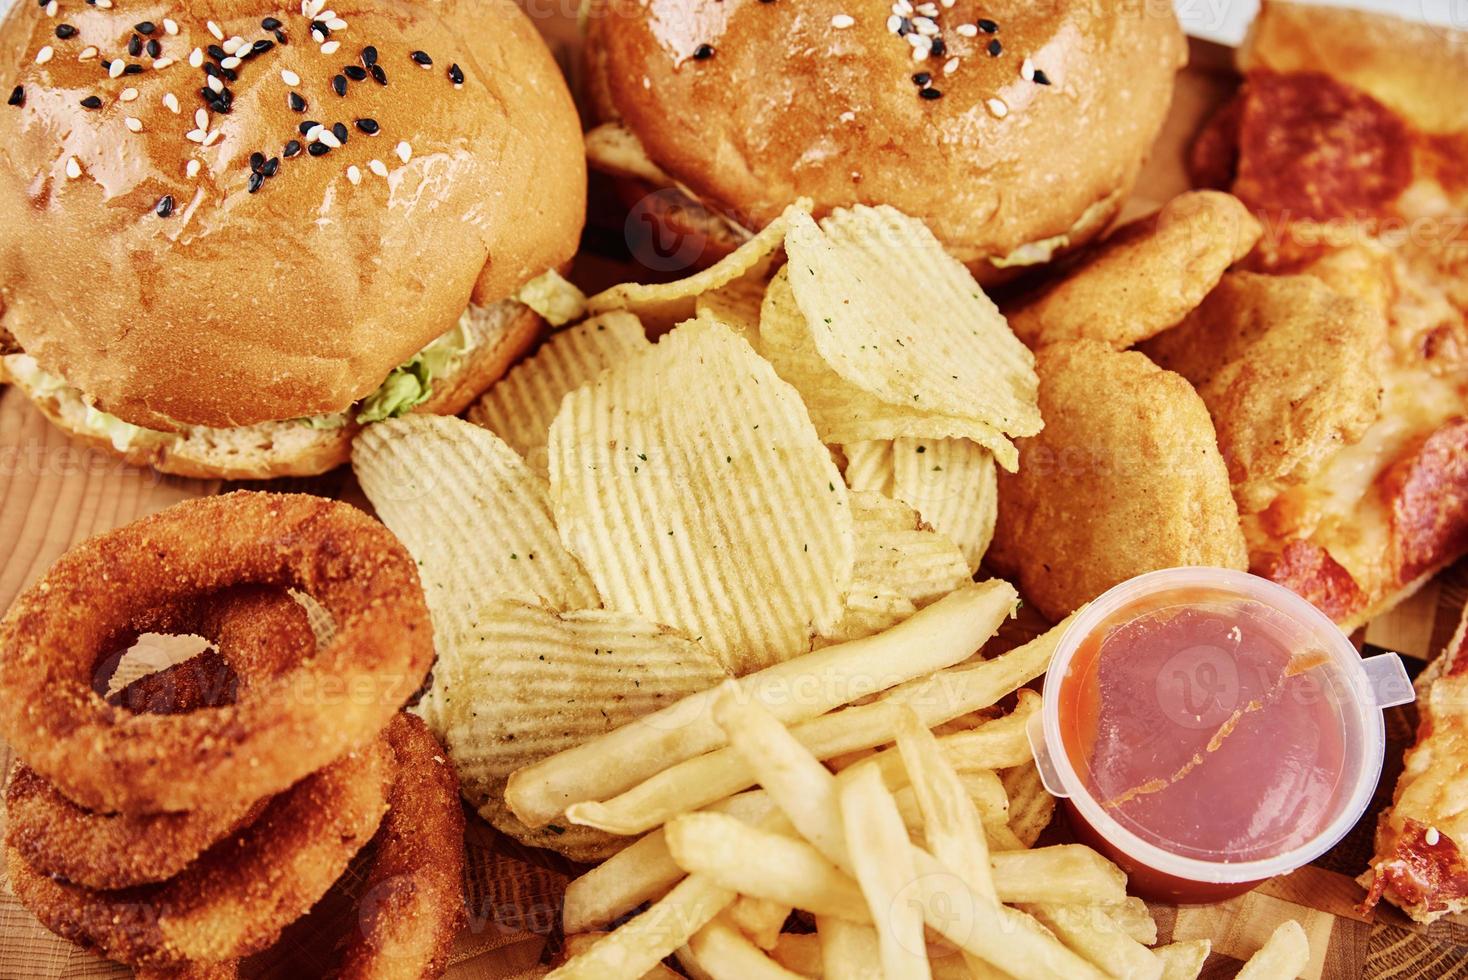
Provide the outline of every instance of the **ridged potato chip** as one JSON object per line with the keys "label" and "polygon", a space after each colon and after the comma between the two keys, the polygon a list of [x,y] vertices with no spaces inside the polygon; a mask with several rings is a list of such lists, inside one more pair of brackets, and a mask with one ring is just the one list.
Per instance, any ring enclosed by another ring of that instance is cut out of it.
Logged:
{"label": "ridged potato chip", "polygon": [[1000,464],[1011,470],[1017,465],[1018,451],[1004,434],[986,422],[923,410],[915,402],[906,406],[892,405],[840,377],[822,357],[814,342],[809,322],[795,301],[788,264],[773,277],[762,304],[760,325],[761,353],[771,361],[780,375],[800,393],[822,440],[842,445],[871,440],[889,440],[904,436],[933,438],[966,437],[991,450]]}
{"label": "ridged potato chip", "polygon": [[844,476],[850,490],[877,493],[890,497],[894,495],[895,483],[893,452],[893,442],[889,440],[868,440],[845,444],[841,448],[845,461]]}
{"label": "ridged potato chip", "polygon": [[479,608],[478,623],[447,637],[447,652],[436,671],[440,724],[466,798],[498,829],[528,844],[551,848],[581,862],[600,859],[632,841],[562,823],[533,831],[514,818],[503,800],[506,778],[516,769],[583,742],[693,693],[716,685],[730,674],[724,662],[686,635],[628,614],[597,609],[559,613],[539,605],[504,599]]}
{"label": "ridged potato chip", "polygon": [[960,439],[922,439],[902,438],[893,442],[893,496],[916,509],[923,520],[948,537],[961,549],[972,572],[977,570],[994,534],[998,508],[997,473],[992,455],[972,441]]}
{"label": "ridged potato chip", "polygon": [[792,287],[820,355],[840,377],[883,402],[981,422],[1010,436],[1030,436],[1041,429],[1033,355],[1019,340],[965,267],[949,254],[921,221],[889,207],[858,206],[835,211],[819,225],[805,213],[790,214],[786,243]]}
{"label": "ridged potato chip", "polygon": [[695,315],[695,298],[723,287],[757,268],[783,244],[792,215],[809,216],[809,201],[800,201],[786,209],[782,215],[721,260],[685,279],[663,284],[622,283],[595,295],[588,300],[587,311],[592,314],[621,309],[632,312],[649,321],[677,322]]}
{"label": "ridged potato chip", "polygon": [[697,317],[717,320],[731,327],[754,347],[756,351],[760,351],[759,330],[760,309],[768,283],[764,270],[756,269],[720,288],[698,296],[694,302]]}
{"label": "ridged potato chip", "polygon": [[533,310],[552,326],[557,327],[576,319],[584,314],[587,300],[585,294],[553,268],[525,284],[516,295],[516,299]]}
{"label": "ridged potato chip", "polygon": [[531,468],[544,477],[547,473],[546,446],[549,429],[566,393],[594,380],[605,369],[650,346],[640,321],[630,313],[616,311],[597,316],[550,335],[534,356],[518,364],[489,390],[467,413],[468,420],[495,433],[530,464]]}
{"label": "ridged potato chip", "polygon": [[918,610],[972,580],[964,555],[950,539],[924,525],[912,508],[901,502],[871,492],[853,491],[850,496],[856,535],[856,556],[847,614],[822,640],[828,642],[846,641],[879,632],[899,623]]}
{"label": "ridged potato chip", "polygon": [[839,621],[851,579],[855,546],[848,491],[795,391],[729,327],[702,319],[681,325],[651,349],[607,371],[599,380],[568,395],[551,429],[549,447],[552,504],[563,542],[584,564],[608,606],[684,629],[746,673],[807,651],[812,636]]}

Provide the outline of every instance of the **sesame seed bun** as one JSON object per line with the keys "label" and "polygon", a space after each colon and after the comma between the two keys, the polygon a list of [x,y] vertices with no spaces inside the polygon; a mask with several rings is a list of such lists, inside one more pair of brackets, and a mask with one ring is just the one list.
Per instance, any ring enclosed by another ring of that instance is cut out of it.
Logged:
{"label": "sesame seed bun", "polygon": [[[0,111],[0,287],[5,327],[25,352],[109,414],[152,430],[241,428],[343,411],[378,388],[391,371],[455,325],[468,304],[494,305],[575,254],[584,215],[585,172],[577,113],[558,69],[533,26],[510,0],[333,0],[331,23],[235,0],[97,6],[64,2],[55,18],[30,0],[14,4],[0,31],[0,57],[20,91]],[[517,304],[499,342],[477,350],[437,392],[435,411],[455,411],[492,381],[533,337],[539,321]],[[311,469],[346,457],[343,448],[323,442],[296,460],[252,460],[237,468],[250,475]],[[205,452],[193,461],[182,447],[159,468],[202,475],[240,474]],[[327,127],[307,138],[300,127],[309,120]],[[102,68],[102,61],[123,62],[122,74]],[[291,93],[305,100],[304,112],[292,109]],[[240,61],[235,36],[249,42]]]}
{"label": "sesame seed bun", "polygon": [[828,0],[795,3],[752,0],[671,0],[654,5],[595,0],[588,27],[588,98],[601,123],[620,122],[643,147],[650,164],[705,205],[752,229],[764,226],[799,196],[812,198],[819,211],[855,203],[886,203],[924,219],[957,256],[974,266],[1034,264],[1074,248],[1105,230],[1127,196],[1167,114],[1176,73],[1186,62],[1186,43],[1168,1],[1108,5],[1087,0],[917,3],[910,24],[928,11],[942,41],[937,52],[915,62],[912,43],[889,28],[890,7]]}

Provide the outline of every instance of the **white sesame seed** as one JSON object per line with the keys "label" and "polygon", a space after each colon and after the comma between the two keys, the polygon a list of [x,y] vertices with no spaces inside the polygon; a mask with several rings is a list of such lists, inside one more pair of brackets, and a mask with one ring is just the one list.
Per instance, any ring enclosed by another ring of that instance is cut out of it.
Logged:
{"label": "white sesame seed", "polygon": [[340,42],[336,40],[330,40],[320,45],[320,52],[324,55],[331,55],[336,53],[340,47]]}
{"label": "white sesame seed", "polygon": [[976,25],[966,23],[958,25],[955,29],[956,33],[963,37],[972,38],[978,35],[978,29]]}
{"label": "white sesame seed", "polygon": [[994,116],[1001,119],[1006,117],[1009,112],[1009,108],[1005,102],[998,98],[992,98],[986,101],[987,107]]}
{"label": "white sesame seed", "polygon": [[113,5],[112,0],[96,0],[95,6],[101,9],[111,9]]}
{"label": "white sesame seed", "polygon": [[892,7],[892,12],[905,17],[913,14],[913,7],[909,0],[896,0]]}
{"label": "white sesame seed", "polygon": [[303,4],[303,14],[310,17],[316,17],[325,7],[325,0],[307,0]]}
{"label": "white sesame seed", "polygon": [[1436,846],[1440,841],[1440,833],[1436,827],[1429,827],[1424,836],[1424,841],[1429,846]]}
{"label": "white sesame seed", "polygon": [[1026,81],[1033,81],[1035,74],[1035,67],[1033,61],[1027,56],[1021,66],[1020,73],[1022,78]]}
{"label": "white sesame seed", "polygon": [[223,82],[216,76],[211,75],[207,77],[206,83],[211,90],[217,94],[222,93],[224,88]]}
{"label": "white sesame seed", "polygon": [[140,94],[136,88],[130,87],[123,90],[119,95],[120,102],[130,102],[136,100]]}
{"label": "white sesame seed", "polygon": [[333,17],[325,20],[325,22],[328,28],[334,31],[344,30],[348,27],[348,23],[344,20],[338,17]]}
{"label": "white sesame seed", "polygon": [[162,23],[166,33],[171,36],[177,36],[179,32],[179,27],[176,21],[165,17]]}
{"label": "white sesame seed", "polygon": [[152,66],[154,70],[163,70],[175,63],[176,59],[169,57],[165,57],[154,61]]}
{"label": "white sesame seed", "polygon": [[398,156],[405,164],[411,161],[413,151],[411,145],[406,141],[402,141],[397,145],[396,150]]}
{"label": "white sesame seed", "polygon": [[320,44],[324,43],[326,39],[324,34],[318,29],[312,31],[311,37],[316,43]]}
{"label": "white sesame seed", "polygon": [[65,171],[68,178],[74,180],[79,178],[82,172],[79,164],[74,157],[68,157],[65,166]]}
{"label": "white sesame seed", "polygon": [[54,55],[54,50],[52,46],[47,45],[42,47],[36,56],[35,61],[36,65],[42,65],[50,61]]}
{"label": "white sesame seed", "polygon": [[242,39],[238,37],[233,37],[223,42],[222,47],[227,55],[233,55],[238,51],[242,43]]}
{"label": "white sesame seed", "polygon": [[203,128],[199,128],[189,131],[186,135],[186,139],[192,142],[202,144],[209,135]]}
{"label": "white sesame seed", "polygon": [[915,48],[922,46],[926,42],[931,47],[931,41],[926,39],[921,35],[916,33],[910,33],[905,36],[906,43]]}
{"label": "white sesame seed", "polygon": [[122,77],[127,65],[120,57],[111,61],[110,67],[108,71],[109,76],[114,79]]}
{"label": "white sesame seed", "polygon": [[211,20],[206,23],[207,30],[220,42],[225,41],[225,36],[218,24]]}
{"label": "white sesame seed", "polygon": [[848,110],[841,113],[839,117],[840,121],[849,123],[855,120],[856,114],[854,111]]}
{"label": "white sesame seed", "polygon": [[327,132],[327,128],[323,125],[318,124],[308,130],[305,135],[307,142],[314,142],[321,138],[322,135]]}
{"label": "white sesame seed", "polygon": [[318,20],[325,21],[329,21],[336,18],[337,14],[334,10],[319,10],[318,14],[316,15]]}
{"label": "white sesame seed", "polygon": [[913,48],[912,53],[912,60],[916,62],[920,62],[925,60],[929,57],[931,52],[929,47],[918,46]]}
{"label": "white sesame seed", "polygon": [[124,123],[127,128],[134,133],[142,132],[143,124],[141,120],[135,117],[129,117],[124,118]]}
{"label": "white sesame seed", "polygon": [[210,119],[208,112],[203,108],[198,108],[194,115],[195,126],[200,130],[208,131]]}
{"label": "white sesame seed", "polygon": [[59,5],[58,0],[49,0],[48,4],[46,5],[45,12],[48,17],[54,17],[58,14]]}
{"label": "white sesame seed", "polygon": [[204,59],[204,53],[202,49],[196,47],[191,53],[189,57],[189,63],[192,68],[199,68],[202,66]]}
{"label": "white sesame seed", "polygon": [[362,178],[362,172],[357,166],[353,165],[348,167],[346,172],[349,180],[353,185],[360,185]]}
{"label": "white sesame seed", "polygon": [[86,61],[97,57],[99,53],[98,47],[93,46],[87,46],[78,56],[78,61]]}
{"label": "white sesame seed", "polygon": [[215,144],[215,143],[224,136],[223,130],[216,129],[208,134],[203,143],[204,147],[209,147]]}
{"label": "white sesame seed", "polygon": [[190,179],[196,178],[199,174],[202,168],[199,159],[189,160],[186,166],[186,176]]}
{"label": "white sesame seed", "polygon": [[902,23],[902,18],[895,14],[891,14],[887,20],[886,27],[890,33],[896,33],[900,30]]}
{"label": "white sesame seed", "polygon": [[957,71],[961,60],[957,57],[950,57],[943,67],[943,73],[946,75],[951,75]]}
{"label": "white sesame seed", "polygon": [[946,9],[952,8],[955,4],[957,0],[940,0],[941,6]]}
{"label": "white sesame seed", "polygon": [[340,149],[343,145],[333,132],[322,127],[321,130],[315,138],[325,145],[333,149]]}
{"label": "white sesame seed", "polygon": [[176,95],[170,92],[165,94],[162,100],[166,108],[175,114],[180,114],[181,110],[181,106]]}
{"label": "white sesame seed", "polygon": [[389,176],[389,169],[385,163],[379,159],[374,159],[369,162],[368,166],[370,171],[380,177],[385,178]]}
{"label": "white sesame seed", "polygon": [[282,79],[286,85],[293,87],[299,86],[301,82],[300,76],[293,71],[286,69],[281,72]]}
{"label": "white sesame seed", "polygon": [[227,70],[232,70],[239,67],[242,62],[240,58],[236,56],[232,56],[224,59],[220,63],[220,68]]}
{"label": "white sesame seed", "polygon": [[855,20],[851,15],[843,13],[835,14],[831,19],[831,25],[833,28],[842,29],[848,28],[854,25]]}
{"label": "white sesame seed", "polygon": [[929,37],[935,37],[941,32],[936,22],[929,18],[923,17],[919,17],[914,20],[914,26],[919,34]]}

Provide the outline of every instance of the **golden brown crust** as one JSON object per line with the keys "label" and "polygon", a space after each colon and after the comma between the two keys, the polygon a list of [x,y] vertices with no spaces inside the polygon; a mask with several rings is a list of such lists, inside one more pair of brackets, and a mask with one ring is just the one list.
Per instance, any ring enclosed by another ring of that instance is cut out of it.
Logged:
{"label": "golden brown crust", "polygon": [[[641,140],[653,162],[707,205],[751,228],[763,227],[799,196],[811,197],[819,211],[856,203],[887,203],[921,218],[966,262],[981,256],[1003,257],[1039,240],[1070,234],[1087,210],[1130,187],[1162,123],[1186,48],[1171,9],[1159,4],[1107,5],[1063,2],[1038,9],[1018,0],[982,5],[962,0],[938,16],[947,51],[917,65],[908,42],[888,31],[886,8],[850,11],[854,24],[836,29],[831,19],[849,12],[838,0],[807,4],[770,4],[749,0],[680,0],[663,5],[600,3],[593,9],[588,38],[593,79],[601,61],[605,90],[591,86],[603,112],[608,104]],[[955,28],[983,17],[999,22],[997,35],[960,36]],[[928,71],[942,98],[923,100],[910,76]],[[1026,57],[1055,84],[1042,86],[1021,76]],[[951,76],[943,68],[950,56],[960,60]],[[984,50],[995,40],[1004,48],[998,57]],[[694,56],[702,44],[711,45],[711,57]]]}
{"label": "golden brown crust", "polygon": [[[62,18],[81,33],[64,41],[36,4],[16,4],[5,22],[0,58],[17,67],[26,103],[0,114],[0,286],[9,328],[25,351],[124,420],[158,430],[185,425],[229,427],[336,412],[373,390],[392,369],[451,327],[471,299],[483,306],[505,298],[527,280],[566,261],[576,248],[584,212],[584,170],[579,123],[559,71],[529,21],[510,0],[351,1],[332,5],[349,26],[333,34],[341,52],[323,56],[298,12],[283,18],[292,43],[257,55],[240,66],[233,112],[209,120],[225,136],[207,149],[187,140],[204,75],[187,62],[193,47],[217,43],[204,27],[210,17],[230,33],[267,40],[257,7],[231,0],[173,8],[180,34],[155,36],[173,65],[115,79],[77,55],[90,43],[103,57],[150,64],[121,52],[139,12],[79,6]],[[304,118],[352,126],[359,117],[378,121],[380,136],[350,130],[346,145],[318,158],[307,153],[285,161],[256,194],[248,193],[251,152],[280,155]],[[330,81],[372,43],[391,84],[350,82],[346,99],[333,94]],[[296,71],[309,106],[303,115],[289,110],[281,70]],[[176,214],[160,219],[153,207],[167,193],[176,198]],[[467,81],[457,90],[447,75],[450,62],[461,65]],[[189,180],[183,168],[191,157],[203,161],[203,176]],[[436,59],[427,71],[408,58],[418,48]],[[180,99],[181,115],[163,107],[167,92]],[[372,159],[391,168],[386,180],[371,173]],[[93,93],[104,100],[94,112],[79,103]],[[44,44],[56,51],[50,62],[34,63]],[[78,179],[66,179],[68,159],[81,167]],[[412,147],[408,163],[396,152],[400,141]],[[351,165],[364,175],[356,186],[346,176]],[[124,127],[128,116],[141,121],[140,133]],[[126,87],[140,94],[128,103],[118,97]]]}
{"label": "golden brown crust", "polygon": [[1001,563],[1017,569],[1021,593],[1049,618],[1057,621],[1117,583],[1148,571],[1182,565],[1212,565],[1243,569],[1247,566],[1246,545],[1207,407],[1184,378],[1156,367],[1140,352],[1118,352],[1098,341],[1083,340],[1051,345],[1038,353],[1039,400],[1046,427],[1039,435],[1018,441],[1021,459],[1017,474],[1000,473],[1000,510],[995,543]]}
{"label": "golden brown crust", "polygon": [[1009,315],[1010,326],[1029,346],[1038,347],[1059,341],[1090,338],[1124,349],[1173,327],[1202,302],[1230,266],[1247,255],[1262,234],[1262,226],[1236,198],[1216,191],[1194,191],[1175,198],[1154,215],[1119,229],[1065,277]]}

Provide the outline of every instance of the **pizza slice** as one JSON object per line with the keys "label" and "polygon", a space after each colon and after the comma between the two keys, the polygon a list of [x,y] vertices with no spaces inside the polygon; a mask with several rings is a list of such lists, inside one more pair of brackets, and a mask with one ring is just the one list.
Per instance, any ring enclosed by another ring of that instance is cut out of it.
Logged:
{"label": "pizza slice", "polygon": [[1418,684],[1424,695],[1418,699],[1420,719],[1417,744],[1405,754],[1405,769],[1397,784],[1392,808],[1382,815],[1378,825],[1375,858],[1360,882],[1369,889],[1364,906],[1369,909],[1384,899],[1402,908],[1415,920],[1427,924],[1447,914],[1468,910],[1468,862],[1463,849],[1468,846],[1468,614],[1468,608],[1449,647]]}

